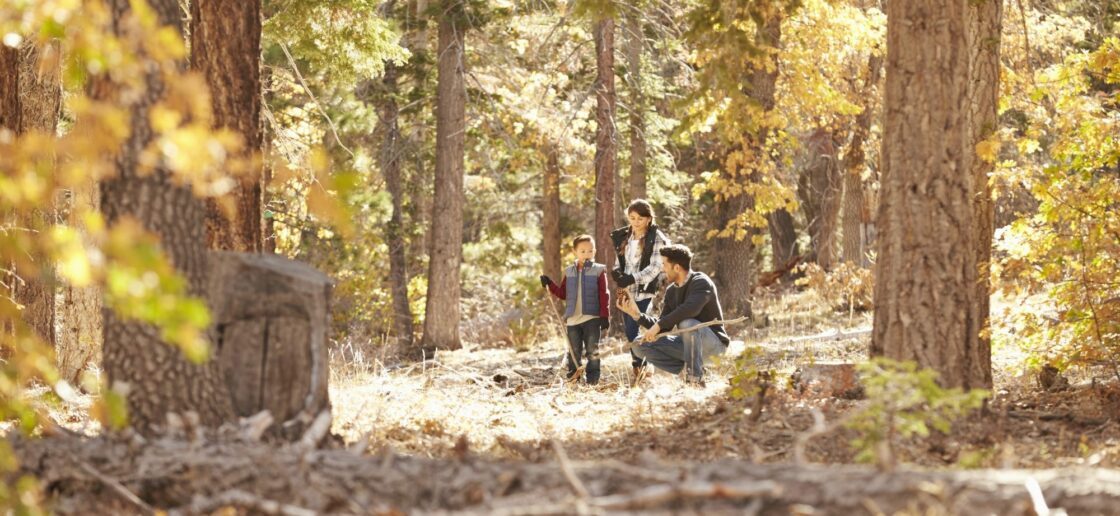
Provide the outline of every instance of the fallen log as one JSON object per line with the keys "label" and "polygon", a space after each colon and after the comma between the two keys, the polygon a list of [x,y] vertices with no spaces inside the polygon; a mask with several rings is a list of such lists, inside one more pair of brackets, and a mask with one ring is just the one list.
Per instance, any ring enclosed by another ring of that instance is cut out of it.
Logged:
{"label": "fallen log", "polygon": [[[860,466],[794,465],[765,465],[731,460],[686,464],[645,472],[640,464],[621,468],[607,461],[558,461],[535,463],[484,460],[465,451],[462,460],[437,460],[393,455],[358,456],[345,449],[310,449],[297,445],[271,445],[238,439],[238,431],[191,442],[166,438],[145,442],[122,438],[81,439],[68,436],[29,440],[13,439],[12,444],[21,465],[17,474],[34,474],[54,497],[52,509],[59,514],[80,514],[128,496],[136,513],[146,513],[152,508],[186,514],[215,511],[224,507],[277,514],[460,511],[479,513],[514,513],[546,508],[553,512],[572,513],[587,509],[698,512],[757,512],[761,514],[789,514],[792,507],[811,508],[815,514],[879,513],[996,514],[1031,514],[1041,509],[1062,509],[1071,514],[1111,514],[1120,504],[1120,471],[1107,469],[937,471],[901,470],[887,473]],[[576,480],[585,490],[572,490]]]}

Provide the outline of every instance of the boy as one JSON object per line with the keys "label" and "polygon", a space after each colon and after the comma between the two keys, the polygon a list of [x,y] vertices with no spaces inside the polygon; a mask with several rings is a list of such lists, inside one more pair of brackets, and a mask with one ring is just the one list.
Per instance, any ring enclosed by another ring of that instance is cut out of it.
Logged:
{"label": "boy", "polygon": [[563,282],[558,286],[546,275],[540,275],[541,286],[548,288],[552,295],[566,301],[565,317],[569,347],[567,366],[569,380],[575,375],[584,356],[587,360],[586,379],[588,384],[596,386],[600,377],[600,363],[598,345],[602,332],[609,327],[610,300],[607,285],[605,265],[593,262],[595,251],[595,240],[589,235],[584,234],[577,237],[572,242],[576,263],[566,268]]}

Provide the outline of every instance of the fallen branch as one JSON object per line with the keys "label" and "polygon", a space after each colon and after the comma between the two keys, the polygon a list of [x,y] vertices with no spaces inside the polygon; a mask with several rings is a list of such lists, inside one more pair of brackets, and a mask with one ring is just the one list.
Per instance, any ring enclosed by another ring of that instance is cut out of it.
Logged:
{"label": "fallen branch", "polygon": [[146,513],[154,513],[154,508],[142,500],[120,482],[115,479],[105,475],[100,472],[88,463],[83,461],[81,465],[82,470],[89,474],[116,493],[128,502],[140,508]]}
{"label": "fallen branch", "polygon": [[[749,319],[746,315],[738,318],[729,320],[715,320],[702,323],[686,328],[675,329],[670,331],[664,331],[657,334],[658,337],[678,335],[695,331],[707,327],[718,325],[731,325],[740,323]],[[628,343],[625,347],[631,349],[641,344],[643,337],[639,335],[639,338],[633,342]]]}
{"label": "fallen branch", "polygon": [[632,494],[599,497],[591,501],[592,505],[605,509],[621,510],[647,508],[686,498],[749,499],[759,497],[774,497],[781,494],[781,487],[771,481],[720,483],[694,481],[677,484],[664,484],[647,487]]}
{"label": "fallen branch", "polygon": [[315,516],[318,512],[300,507],[262,498],[241,490],[234,489],[223,493],[215,497],[207,498],[196,497],[189,506],[175,509],[168,512],[169,516],[182,516],[198,514],[211,514],[220,509],[231,507],[238,507],[253,510],[257,512],[270,515],[293,516]]}

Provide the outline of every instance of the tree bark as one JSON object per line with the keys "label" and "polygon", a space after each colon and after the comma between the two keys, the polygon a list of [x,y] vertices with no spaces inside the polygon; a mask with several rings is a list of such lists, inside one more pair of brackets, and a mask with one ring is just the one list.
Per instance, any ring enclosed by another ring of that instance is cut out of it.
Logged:
{"label": "tree bark", "polygon": [[867,161],[864,148],[870,129],[872,114],[877,99],[874,95],[881,75],[882,59],[881,55],[872,55],[868,61],[868,75],[863,87],[861,96],[865,101],[862,112],[858,115],[853,126],[851,139],[843,161],[844,197],[842,218],[843,224],[842,260],[864,267],[868,265],[866,242],[864,238],[863,210],[864,202],[862,174]]}
{"label": "tree bark", "polygon": [[465,118],[464,51],[462,18],[464,5],[458,0],[445,0],[438,28],[438,62],[436,160],[434,203],[432,209],[432,222],[428,292],[422,349],[428,355],[436,349],[457,349],[461,346],[459,337],[460,267],[462,256],[462,228]]}
{"label": "tree bark", "polygon": [[626,51],[628,74],[628,84],[630,92],[630,199],[646,198],[647,169],[646,165],[647,147],[645,136],[645,99],[642,86],[642,54],[644,35],[641,14],[635,7],[627,16],[627,29],[628,37]]}
{"label": "tree bark", "polygon": [[[62,378],[74,384],[80,379],[80,374],[88,365],[101,363],[103,329],[102,322],[102,290],[97,286],[78,287],[64,285],[62,289],[62,303],[58,310],[60,322],[56,348],[59,372]],[[90,178],[72,192],[68,205],[68,224],[79,228],[78,216],[82,210],[100,210],[100,192],[96,180]]]}
{"label": "tree bark", "polygon": [[899,360],[909,360],[938,372],[944,387],[980,388],[990,386],[990,352],[979,339],[981,321],[978,313],[975,212],[968,114],[968,0],[927,0],[908,2],[889,2],[885,115],[880,206],[878,214],[879,243],[875,291],[875,310],[871,353]]}
{"label": "tree bark", "polygon": [[400,349],[411,350],[414,344],[412,325],[413,318],[408,297],[408,278],[405,251],[407,244],[404,237],[403,212],[403,197],[401,161],[401,137],[398,124],[399,116],[399,107],[397,103],[399,69],[397,65],[387,63],[382,83],[384,90],[384,98],[379,108],[382,142],[379,159],[382,173],[391,197],[392,211],[386,233],[390,264],[389,280],[392,297],[394,328]]}
{"label": "tree bark", "polygon": [[614,78],[614,19],[606,18],[597,22],[594,28],[597,74],[595,90],[597,103],[596,108],[597,131],[596,136],[596,151],[594,161],[596,175],[595,196],[595,237],[597,244],[596,261],[605,264],[609,270],[614,266],[615,252],[610,243],[610,231],[614,228],[615,216],[615,174],[617,146],[615,120],[615,108],[616,98]]}
{"label": "tree bark", "polygon": [[[148,110],[159,101],[166,87],[160,68],[153,65],[144,80],[145,89],[138,94],[128,93],[105,74],[95,77],[90,86],[92,98],[115,102],[129,109],[131,134],[115,156],[116,175],[102,183],[101,208],[110,226],[127,217],[138,221],[143,228],[159,237],[164,254],[188,283],[190,295],[203,296],[206,283],[206,245],[205,204],[194,196],[189,186],[176,184],[167,169],[157,166],[151,173],[139,174],[139,154],[154,139]],[[111,309],[104,309],[104,368],[110,386],[128,384],[127,403],[131,426],[142,433],[152,434],[165,422],[168,413],[197,412],[202,425],[216,426],[232,418],[233,410],[228,390],[222,380],[219,362],[212,360],[200,365],[189,362],[178,349],[164,341],[154,326],[119,317]],[[149,3],[160,23],[182,33],[180,6],[176,0],[155,0]],[[130,1],[113,0],[108,3],[116,31],[123,32],[127,24],[124,19],[131,14]]]}
{"label": "tree bark", "polygon": [[988,178],[995,164],[979,158],[975,150],[978,144],[990,138],[998,129],[998,113],[1002,4],[1001,0],[984,0],[977,2],[969,2],[970,20],[968,31],[970,72],[969,93],[970,125],[971,137],[965,152],[972,156],[970,173],[973,181],[973,228],[975,232],[976,263],[978,268],[977,288],[977,320],[981,323],[977,347],[977,359],[988,366],[982,368],[985,386],[990,388],[992,384],[990,364],[990,339],[988,335],[990,307],[990,266],[994,228],[994,204]]}
{"label": "tree bark", "polygon": [[836,233],[840,204],[842,183],[832,131],[824,129],[817,129],[808,140],[809,163],[800,175],[798,192],[806,219],[812,248],[811,259],[827,271],[832,269],[835,259]]}
{"label": "tree bark", "polygon": [[[34,131],[50,134],[55,132],[61,101],[60,62],[57,45],[49,44],[41,50],[34,41],[27,40],[18,49],[0,45],[0,86],[0,129],[8,129],[16,135]],[[38,263],[29,268],[23,268],[5,278],[5,283],[11,286],[11,298],[20,308],[21,318],[40,339],[53,346],[56,342],[55,326],[56,316],[53,270],[48,263]],[[17,213],[11,221],[21,231],[31,232],[26,237],[34,239],[55,222],[52,198],[46,204],[29,212]],[[40,58],[44,51],[48,53],[48,59],[44,60]]]}
{"label": "tree bark", "polygon": [[773,269],[781,267],[789,262],[799,251],[797,241],[797,236],[793,218],[789,211],[783,208],[768,214],[768,225],[771,242]]}
{"label": "tree bark", "polygon": [[[191,2],[191,66],[204,76],[209,87],[215,127],[232,129],[244,138],[246,159],[262,149],[260,60],[261,8],[260,0],[196,0]],[[261,204],[261,171],[258,165],[254,166],[236,178],[237,184],[224,199],[213,198],[207,201],[206,221],[209,247],[213,249],[254,252],[262,251]],[[223,201],[231,201],[227,208],[222,206]]]}
{"label": "tree bark", "polygon": [[542,200],[542,236],[543,258],[543,272],[551,278],[559,282],[561,277],[561,252],[562,248],[560,222],[560,196],[559,187],[561,172],[557,150],[550,144],[546,144],[545,151],[545,164],[543,177]]}

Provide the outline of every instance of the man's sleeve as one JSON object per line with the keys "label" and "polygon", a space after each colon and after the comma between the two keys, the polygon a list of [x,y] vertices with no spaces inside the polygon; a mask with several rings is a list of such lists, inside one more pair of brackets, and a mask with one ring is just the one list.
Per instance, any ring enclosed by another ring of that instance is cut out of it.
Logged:
{"label": "man's sleeve", "polygon": [[548,285],[548,289],[553,295],[562,300],[566,300],[566,286],[567,282],[565,278],[561,278],[561,283],[558,285],[555,281]]}
{"label": "man's sleeve", "polygon": [[682,321],[688,319],[695,318],[712,298],[714,294],[711,283],[707,281],[693,280],[688,287],[688,294],[681,304],[673,309],[663,316],[657,323],[661,329],[669,329],[674,327]]}
{"label": "man's sleeve", "polygon": [[600,317],[609,320],[610,306],[610,295],[605,272],[600,274],[598,283],[599,287]]}

